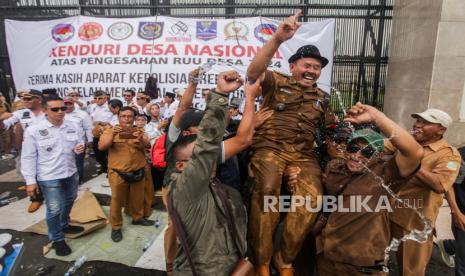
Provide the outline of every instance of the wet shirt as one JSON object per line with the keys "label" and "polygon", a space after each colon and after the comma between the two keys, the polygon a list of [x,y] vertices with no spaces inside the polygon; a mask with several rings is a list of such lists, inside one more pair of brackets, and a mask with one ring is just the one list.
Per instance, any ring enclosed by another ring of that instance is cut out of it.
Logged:
{"label": "wet shirt", "polygon": [[30,126],[35,124],[45,119],[45,113],[41,112],[36,116],[31,109],[21,109],[12,113],[12,117],[9,118],[3,121],[3,122],[5,129],[8,129],[15,124],[19,122],[24,130],[25,130]]}
{"label": "wet shirt", "polygon": [[[461,161],[460,155],[456,148],[451,146],[446,140],[442,139],[429,145],[423,146],[424,151],[424,155],[421,161],[421,168],[434,173],[439,177],[441,184],[446,191],[450,189],[455,181],[459,172]],[[428,218],[434,223],[438,215],[439,209],[443,202],[444,195],[436,192],[423,182],[417,177],[412,177],[399,191],[399,195],[405,202],[403,206],[408,204],[413,205]],[[422,230],[423,224],[419,224],[417,216],[413,215],[411,210],[404,208],[397,208],[392,215],[392,221],[408,230],[420,227]],[[392,151],[392,146],[386,143],[387,148]]]}
{"label": "wet shirt", "polygon": [[253,141],[252,148],[255,149],[266,147],[278,150],[284,150],[290,152],[306,152],[310,154],[315,138],[317,128],[323,123],[328,124],[334,121],[334,114],[328,109],[325,115],[323,104],[326,93],[317,87],[305,88],[299,85],[292,77],[276,72],[266,71],[264,80],[262,84],[262,89],[264,97],[262,108],[269,107],[274,111],[273,115],[261,126],[256,131]]}
{"label": "wet shirt", "polygon": [[109,109],[108,104],[104,104],[100,106],[95,103],[89,106],[89,113],[91,117],[92,121],[94,125],[98,122],[104,122],[108,123],[112,120],[113,114]]}
{"label": "wet shirt", "polygon": [[[212,93],[206,113],[200,125],[198,134],[192,157],[186,164],[186,168],[181,172],[174,172],[170,177],[170,191],[173,195],[173,202],[178,213],[183,227],[186,232],[187,240],[198,275],[230,275],[239,258],[235,244],[228,228],[224,207],[215,190],[215,185],[220,185],[226,190],[228,199],[232,207],[233,218],[239,236],[238,241],[241,246],[240,250],[244,254],[246,250],[245,238],[246,228],[246,212],[239,193],[234,189],[220,184],[215,180],[211,178],[213,168],[219,153],[225,127],[225,120],[228,102],[227,96]],[[173,271],[175,275],[192,275],[190,265],[179,243]]]}
{"label": "wet shirt", "polygon": [[83,138],[83,133],[78,126],[72,122],[65,120],[60,127],[56,127],[47,120],[43,120],[38,123],[28,128],[25,132],[21,155],[21,170],[27,185],[34,184],[38,181],[54,180],[66,178],[71,176],[77,172],[74,149],[76,145],[84,143]]}
{"label": "wet shirt", "polygon": [[92,141],[93,137],[92,132],[92,122],[90,116],[84,111],[77,109],[76,108],[73,112],[65,114],[65,119],[73,122],[80,127],[83,131],[87,140],[88,141]]}
{"label": "wet shirt", "polygon": [[[351,198],[360,198],[360,202],[366,198],[371,198],[365,203],[369,208],[361,208],[352,212],[343,212],[340,208],[330,214],[328,221],[321,234],[321,248],[324,253],[325,258],[337,262],[347,263],[358,266],[374,266],[375,262],[384,261],[384,251],[390,241],[390,226],[388,209],[383,206],[390,206],[389,201],[390,197],[382,186],[382,181],[392,187],[400,185],[406,181],[401,177],[394,156],[387,161],[379,160],[370,166],[371,172],[360,174],[353,174],[348,171],[345,164],[340,162],[330,162],[325,187],[329,194],[335,194],[342,185],[347,184],[341,195],[344,208],[349,208],[351,204]],[[337,204],[341,204],[340,197]]]}
{"label": "wet shirt", "polygon": [[[140,169],[146,165],[145,152],[145,147],[142,142],[137,139],[122,139],[118,134],[113,137],[113,143],[108,150],[108,169],[115,169],[124,172],[133,172]],[[113,128],[107,128],[100,137],[100,139],[106,139],[103,137],[109,136],[113,136],[112,129]]]}

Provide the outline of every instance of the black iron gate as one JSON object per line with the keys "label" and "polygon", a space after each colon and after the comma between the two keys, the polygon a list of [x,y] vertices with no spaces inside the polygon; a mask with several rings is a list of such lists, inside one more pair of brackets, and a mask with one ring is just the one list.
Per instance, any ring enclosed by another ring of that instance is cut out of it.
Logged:
{"label": "black iron gate", "polygon": [[358,101],[371,104],[379,108],[383,107],[388,58],[388,47],[390,38],[393,0],[0,0],[0,18],[1,22],[0,35],[0,88],[2,92],[8,92],[12,95],[14,85],[11,79],[11,73],[5,39],[4,19],[29,20],[44,20],[79,15],[113,17],[137,17],[159,15],[167,15],[175,17],[214,18],[235,18],[255,16],[261,16],[281,19],[295,12],[296,7],[302,9],[304,22],[332,18],[336,19],[334,62],[332,78],[332,86],[340,92],[342,102],[337,101],[336,97],[332,97],[332,102],[337,111],[341,111],[341,105],[347,107]]}

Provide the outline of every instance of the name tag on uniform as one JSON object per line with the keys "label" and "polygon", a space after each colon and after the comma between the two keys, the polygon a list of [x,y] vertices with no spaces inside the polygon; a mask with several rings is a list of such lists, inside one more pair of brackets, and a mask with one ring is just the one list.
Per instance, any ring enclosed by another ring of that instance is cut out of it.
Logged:
{"label": "name tag on uniform", "polygon": [[288,95],[292,96],[294,93],[288,89],[286,88],[280,88],[280,91],[283,92]]}
{"label": "name tag on uniform", "polygon": [[453,170],[453,171],[457,170],[458,166],[456,162],[452,161],[450,161],[447,163],[447,167],[449,170]]}
{"label": "name tag on uniform", "polygon": [[74,141],[78,139],[77,134],[77,132],[76,131],[72,129],[68,129],[66,132],[66,140],[70,141]]}

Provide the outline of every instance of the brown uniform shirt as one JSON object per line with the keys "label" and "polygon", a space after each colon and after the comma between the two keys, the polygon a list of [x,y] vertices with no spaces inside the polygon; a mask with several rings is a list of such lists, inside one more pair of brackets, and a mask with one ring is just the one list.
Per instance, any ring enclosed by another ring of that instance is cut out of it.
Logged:
{"label": "brown uniform shirt", "polygon": [[[403,183],[405,179],[401,178],[398,167],[395,162],[395,158],[391,157],[388,161],[379,160],[374,164],[370,166],[373,173],[353,174],[348,171],[345,164],[340,162],[329,162],[329,173],[326,180],[325,187],[329,194],[334,194],[344,183],[349,182],[342,193],[343,203],[343,207],[350,207],[350,201],[349,196],[361,196],[362,201],[365,196],[372,196],[367,204],[373,212],[370,212],[361,207],[360,212],[346,212],[334,211],[330,215],[327,223],[321,234],[319,246],[319,252],[323,251],[325,258],[337,262],[347,263],[358,266],[374,266],[375,262],[384,260],[384,251],[390,241],[390,227],[388,211],[385,208],[376,213],[375,210],[381,196],[385,197],[383,206],[389,205],[389,201],[390,197],[381,185],[381,179],[386,184],[397,186]],[[340,203],[340,197],[337,202]]]}
{"label": "brown uniform shirt", "polygon": [[[142,168],[146,165],[145,152],[145,148],[141,141],[137,139],[123,139],[119,138],[119,135],[115,135],[113,139],[113,144],[108,150],[108,169],[116,169],[123,172],[132,172]],[[112,128],[107,128],[101,136],[101,137],[112,136]]]}
{"label": "brown uniform shirt", "polygon": [[[421,213],[431,220],[434,224],[438,215],[439,209],[443,202],[443,195],[436,192],[416,177],[412,177],[406,184],[402,186],[399,192],[399,196],[405,201],[401,208],[396,208],[391,215],[392,221],[401,226],[407,230],[418,228],[422,229],[423,225],[418,219],[418,216],[414,215],[411,209],[405,208],[406,204],[415,205]],[[421,161],[421,167],[427,171],[435,173],[439,176],[441,184],[446,191],[451,188],[458,174],[460,168],[461,158],[459,153],[456,148],[451,146],[446,140],[442,139],[433,143],[423,147],[424,151],[424,155]],[[386,151],[393,151],[393,147],[390,143],[386,143]]]}
{"label": "brown uniform shirt", "polygon": [[[264,80],[262,84],[262,89],[264,97],[262,108],[269,107],[274,111],[273,115],[256,131],[252,146],[253,149],[257,149],[267,147],[278,150],[284,150],[290,152],[301,152],[304,154],[310,154],[315,138],[316,130],[324,120],[325,114],[323,106],[325,92],[316,87],[309,88],[305,88],[299,85],[292,77],[276,72],[266,71]],[[334,115],[329,108],[325,119],[328,124],[334,122]]]}

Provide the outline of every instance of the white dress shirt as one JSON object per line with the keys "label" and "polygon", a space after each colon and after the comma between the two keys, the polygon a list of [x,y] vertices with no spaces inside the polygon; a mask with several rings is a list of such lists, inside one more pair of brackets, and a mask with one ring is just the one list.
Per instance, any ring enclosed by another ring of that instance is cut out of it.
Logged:
{"label": "white dress shirt", "polygon": [[158,126],[161,121],[160,120],[156,121],[152,120],[150,122],[145,125],[144,130],[150,140],[151,145],[153,146],[154,142],[155,144],[156,139],[160,137],[162,133],[161,132],[158,128]]}
{"label": "white dress shirt", "polygon": [[119,124],[119,119],[117,114],[113,114],[112,118],[110,122],[111,127],[112,126],[116,126],[115,125]]}
{"label": "white dress shirt", "polygon": [[21,171],[26,181],[26,185],[36,184],[39,181],[53,180],[67,178],[77,172],[74,148],[76,145],[84,143],[83,134],[79,127],[72,122],[65,120],[60,127],[56,127],[47,120],[43,120],[38,123],[28,128],[25,132],[21,155]]}
{"label": "white dress shirt", "polygon": [[45,119],[45,115],[42,111],[36,116],[31,109],[22,109],[16,111],[12,113],[12,117],[9,118],[3,121],[3,122],[5,129],[8,129],[15,124],[19,122],[22,126],[23,130],[26,130],[29,126],[34,125],[41,121]]}
{"label": "white dress shirt", "polygon": [[108,123],[111,121],[113,114],[109,109],[108,104],[104,104],[100,106],[95,103],[89,106],[89,113],[91,117],[93,124],[97,122],[104,122]]}
{"label": "white dress shirt", "polygon": [[179,101],[175,100],[177,101],[175,101],[169,105],[167,104],[165,104],[163,113],[163,119],[167,119],[172,117],[174,116],[179,105]]}
{"label": "white dress shirt", "polygon": [[69,113],[65,113],[65,120],[67,120],[73,122],[80,127],[88,141],[92,141],[93,140],[92,129],[92,121],[89,115],[84,111],[77,109],[76,108],[73,112]]}

